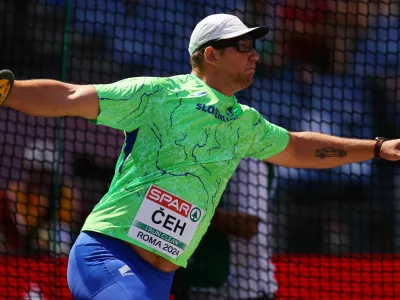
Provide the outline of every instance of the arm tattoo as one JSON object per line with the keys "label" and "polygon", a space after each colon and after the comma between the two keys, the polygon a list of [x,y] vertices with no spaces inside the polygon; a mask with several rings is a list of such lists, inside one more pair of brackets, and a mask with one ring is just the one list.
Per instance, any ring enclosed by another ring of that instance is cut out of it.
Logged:
{"label": "arm tattoo", "polygon": [[315,151],[315,155],[316,157],[320,157],[322,159],[329,157],[342,157],[347,156],[347,152],[345,150],[341,150],[335,149],[331,147],[325,147],[327,148],[318,149]]}

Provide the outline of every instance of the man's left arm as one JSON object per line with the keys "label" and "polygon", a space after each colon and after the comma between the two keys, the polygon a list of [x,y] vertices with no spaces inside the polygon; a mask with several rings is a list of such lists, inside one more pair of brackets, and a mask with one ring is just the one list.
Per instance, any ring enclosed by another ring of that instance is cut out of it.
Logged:
{"label": "man's left arm", "polygon": [[[285,149],[277,154],[265,160],[266,162],[285,167],[294,168],[314,168],[321,169],[337,167],[351,163],[362,162],[374,158],[374,151],[377,140],[369,140],[344,138],[313,132],[289,132],[289,142]],[[392,161],[400,160],[400,139],[388,140],[383,143],[380,150],[380,154],[381,158]]]}

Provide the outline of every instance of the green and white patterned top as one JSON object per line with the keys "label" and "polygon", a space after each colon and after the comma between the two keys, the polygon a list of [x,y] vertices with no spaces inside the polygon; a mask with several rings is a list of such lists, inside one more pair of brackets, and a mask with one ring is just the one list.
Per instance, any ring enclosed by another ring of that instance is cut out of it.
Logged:
{"label": "green and white patterned top", "polygon": [[98,94],[100,105],[100,114],[94,122],[103,125],[125,131],[125,141],[115,169],[115,174],[109,189],[88,217],[82,229],[99,232],[131,243],[155,253],[180,266],[186,267],[188,260],[196,248],[207,229],[226,185],[242,158],[249,157],[265,159],[282,151],[288,145],[289,135],[286,130],[268,122],[254,109],[238,103],[235,96],[228,97],[213,89],[193,74],[165,78],[145,77],[130,78],[112,84],[94,85]]}

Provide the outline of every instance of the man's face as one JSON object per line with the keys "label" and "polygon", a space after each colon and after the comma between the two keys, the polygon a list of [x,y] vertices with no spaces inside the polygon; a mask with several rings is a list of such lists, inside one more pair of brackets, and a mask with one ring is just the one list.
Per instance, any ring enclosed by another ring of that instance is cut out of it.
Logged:
{"label": "man's face", "polygon": [[234,45],[223,48],[223,51],[220,50],[219,60],[218,61],[217,66],[221,74],[227,78],[228,84],[232,85],[235,89],[240,90],[246,88],[252,84],[256,66],[256,63],[259,58],[258,54],[254,47],[255,45],[251,35],[247,35],[227,41],[228,45],[231,41]]}

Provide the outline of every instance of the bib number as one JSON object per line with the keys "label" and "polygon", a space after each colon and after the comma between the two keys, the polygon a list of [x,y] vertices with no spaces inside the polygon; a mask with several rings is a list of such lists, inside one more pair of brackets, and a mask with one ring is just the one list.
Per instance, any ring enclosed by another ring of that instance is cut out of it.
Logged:
{"label": "bib number", "polygon": [[175,259],[179,257],[190,243],[204,214],[204,210],[154,185],[151,185],[145,196],[132,224],[128,233],[128,236],[146,245]]}

